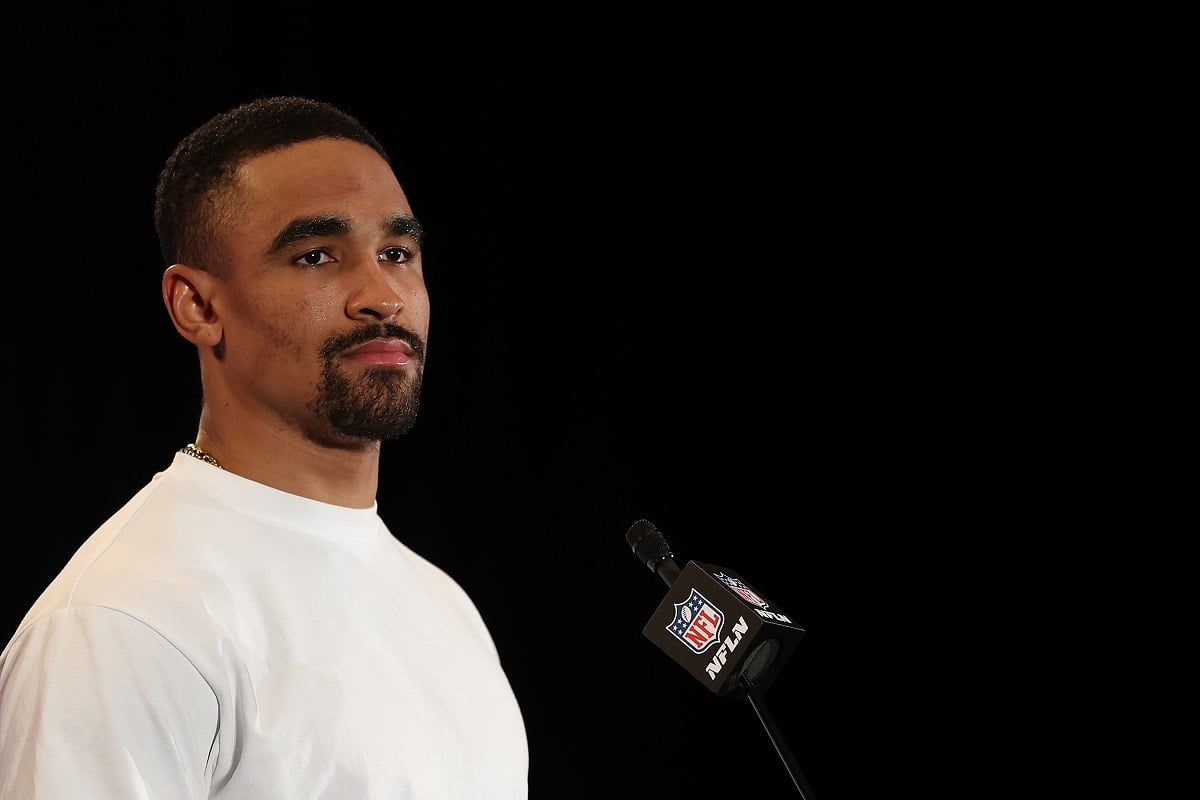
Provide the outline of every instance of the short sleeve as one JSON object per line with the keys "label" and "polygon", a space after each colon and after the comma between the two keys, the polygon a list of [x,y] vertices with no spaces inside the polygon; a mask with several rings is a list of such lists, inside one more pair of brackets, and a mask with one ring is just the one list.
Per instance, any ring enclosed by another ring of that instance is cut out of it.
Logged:
{"label": "short sleeve", "polygon": [[176,798],[206,798],[218,720],[217,698],[201,675],[179,650],[147,625],[121,612],[103,608],[71,608],[33,622],[13,639],[0,662],[0,797],[45,800]]}

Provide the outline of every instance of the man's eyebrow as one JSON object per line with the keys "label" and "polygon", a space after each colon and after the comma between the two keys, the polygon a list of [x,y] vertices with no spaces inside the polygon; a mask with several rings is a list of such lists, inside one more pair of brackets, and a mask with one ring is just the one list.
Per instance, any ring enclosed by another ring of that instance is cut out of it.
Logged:
{"label": "man's eyebrow", "polygon": [[274,253],[291,246],[297,242],[309,238],[349,234],[351,227],[349,221],[340,217],[327,216],[299,217],[284,227],[274,239],[267,253]]}
{"label": "man's eyebrow", "polygon": [[[289,247],[298,242],[313,237],[322,237],[348,234],[351,230],[351,223],[344,218],[332,216],[299,217],[284,227],[272,242],[268,252],[274,253]],[[397,214],[386,221],[383,227],[391,235],[413,237],[419,245],[424,237],[424,230],[419,221],[412,216],[401,214]]]}
{"label": "man's eyebrow", "polygon": [[420,222],[415,218],[411,216],[402,214],[397,214],[389,219],[385,227],[390,234],[397,236],[410,236],[415,239],[418,245],[421,244],[424,238],[424,230]]}

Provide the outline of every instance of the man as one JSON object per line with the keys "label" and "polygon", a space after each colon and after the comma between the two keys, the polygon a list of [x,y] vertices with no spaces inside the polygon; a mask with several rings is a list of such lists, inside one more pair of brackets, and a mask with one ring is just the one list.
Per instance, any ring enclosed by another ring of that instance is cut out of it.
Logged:
{"label": "man", "polygon": [[380,143],[354,118],[327,103],[276,96],[250,102],[213,117],[180,142],[162,169],[156,191],[155,224],[166,265],[161,292],[175,329],[197,349],[203,397],[196,438],[85,542],[30,610],[0,656],[0,798],[26,800],[141,797],[167,800],[301,798],[525,798],[529,755],[523,719],[485,623],[458,583],[393,537],[375,507],[382,441],[407,433],[416,419],[431,316],[422,263],[422,229]]}

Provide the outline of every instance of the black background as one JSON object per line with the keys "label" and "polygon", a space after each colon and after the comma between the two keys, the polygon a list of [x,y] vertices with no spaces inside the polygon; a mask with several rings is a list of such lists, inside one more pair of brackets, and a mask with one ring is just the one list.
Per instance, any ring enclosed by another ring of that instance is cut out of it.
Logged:
{"label": "black background", "polygon": [[1172,681],[1186,642],[1184,540],[1195,532],[1179,501],[1195,483],[1167,463],[1182,453],[1183,390],[1194,371],[1181,324],[1195,306],[1189,259],[1162,247],[1161,233],[1188,225],[1189,211],[1164,199],[1178,187],[1183,52],[1169,24],[1150,34],[1133,18],[1012,20],[904,14],[684,16],[660,22],[614,13],[571,22],[551,17],[434,27],[404,18],[282,25],[241,38],[182,19],[143,39],[114,39],[117,20],[44,34],[31,60],[11,56],[8,299],[23,315],[9,330],[10,510],[2,624],[9,630],[86,535],[194,438],[199,400],[194,352],[172,329],[159,297],[160,260],[151,220],[154,178],[175,142],[208,116],[258,94],[299,93],[339,103],[380,135],[430,236],[425,260],[434,313],[422,416],[414,433],[384,447],[379,510],[399,537],[458,577],[488,620],[526,716],[531,748],[530,797],[792,797],[796,792],[751,706],[712,695],[640,634],[667,588],[629,552],[624,532],[643,517],[662,529],[678,557],[730,567],[775,601],[808,632],[765,700],[817,797],[1170,795],[1171,741],[1194,728],[1195,701]]}

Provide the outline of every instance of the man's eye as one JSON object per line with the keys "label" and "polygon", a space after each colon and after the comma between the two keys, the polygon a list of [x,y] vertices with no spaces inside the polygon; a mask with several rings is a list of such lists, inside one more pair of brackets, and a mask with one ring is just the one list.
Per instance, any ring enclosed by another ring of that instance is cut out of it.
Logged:
{"label": "man's eye", "polygon": [[296,259],[296,263],[306,266],[317,266],[322,264],[329,263],[332,259],[327,252],[318,249],[306,252]]}
{"label": "man's eye", "polygon": [[401,247],[389,247],[380,253],[380,259],[397,263],[403,263],[411,258],[411,254],[408,249]]}

